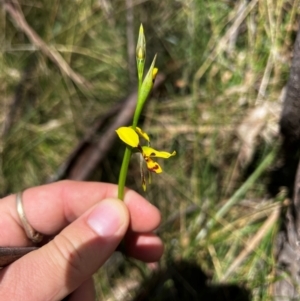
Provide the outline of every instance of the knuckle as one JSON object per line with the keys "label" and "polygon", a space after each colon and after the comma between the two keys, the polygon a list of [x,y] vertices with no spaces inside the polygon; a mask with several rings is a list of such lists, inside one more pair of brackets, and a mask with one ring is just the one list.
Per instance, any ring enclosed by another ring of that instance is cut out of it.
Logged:
{"label": "knuckle", "polygon": [[55,250],[52,254],[56,254],[55,257],[56,264],[60,265],[60,268],[64,270],[67,269],[70,274],[74,277],[82,275],[83,269],[83,257],[78,247],[74,243],[73,241],[69,239],[66,235],[60,234],[52,240]]}

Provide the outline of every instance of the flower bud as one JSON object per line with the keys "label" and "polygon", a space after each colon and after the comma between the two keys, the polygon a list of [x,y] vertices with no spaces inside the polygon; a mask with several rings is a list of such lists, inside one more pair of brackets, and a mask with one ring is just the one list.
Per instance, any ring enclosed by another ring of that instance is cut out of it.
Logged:
{"label": "flower bud", "polygon": [[143,60],[145,60],[146,54],[146,44],[144,32],[142,24],[140,26],[138,40],[136,50],[136,59],[140,61]]}
{"label": "flower bud", "polygon": [[145,62],[146,52],[146,44],[144,32],[142,24],[141,24],[139,32],[139,35],[136,50],[136,57],[137,65],[138,79],[141,84],[143,76]]}

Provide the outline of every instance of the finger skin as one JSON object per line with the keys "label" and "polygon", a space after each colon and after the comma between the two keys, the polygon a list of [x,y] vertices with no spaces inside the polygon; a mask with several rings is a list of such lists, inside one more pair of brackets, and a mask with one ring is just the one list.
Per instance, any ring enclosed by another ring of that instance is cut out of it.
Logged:
{"label": "finger skin", "polygon": [[126,254],[136,259],[149,263],[158,261],[161,257],[164,251],[164,246],[160,238],[153,234],[152,233],[140,235],[135,233],[128,233],[125,238]]}
{"label": "finger skin", "polygon": [[[160,224],[160,214],[158,210],[138,194],[130,190],[125,192],[125,205],[121,203],[126,209],[129,226],[118,235],[111,241],[95,239],[88,236],[80,223],[92,209],[94,205],[98,206],[106,197],[115,197],[117,193],[117,186],[112,184],[68,181],[60,182],[28,189],[23,194],[24,209],[29,223],[38,231],[48,235],[53,236],[65,228],[57,237],[39,250],[25,256],[0,272],[0,292],[1,298],[7,295],[7,300],[20,299],[25,300],[58,300],[76,289],[71,298],[75,298],[76,294],[86,294],[86,298],[81,300],[89,300],[93,294],[92,290],[84,291],[82,282],[87,280],[105,261],[117,246],[128,229],[125,240],[126,250],[128,255],[147,262],[158,261],[163,252],[163,244],[157,236],[151,233]],[[0,200],[0,246],[22,246],[31,245],[23,230],[16,212],[15,194]],[[11,285],[15,279],[19,279],[17,289]],[[102,250],[106,245],[106,252]],[[24,295],[28,296],[28,299],[24,299]],[[83,225],[88,226],[83,221]]]}
{"label": "finger skin", "polygon": [[[6,300],[21,300],[25,301],[34,300],[60,300],[83,284],[108,258],[116,248],[122,239],[126,232],[129,224],[129,212],[124,202],[116,199],[108,199],[101,202],[89,210],[65,229],[50,242],[38,250],[30,253],[1,271],[0,276],[1,285],[0,290],[1,299]],[[92,224],[91,220],[95,222],[97,217],[105,223],[105,219],[109,219],[108,216],[112,217],[107,224],[108,233],[100,227],[91,226]],[[16,279],[18,279],[18,285],[12,285]],[[109,230],[115,227],[112,231]]]}
{"label": "finger skin", "polygon": [[67,301],[83,301],[81,300],[88,301],[95,301],[96,296],[93,279],[91,278],[90,278],[86,281],[75,290],[72,294],[67,297],[68,298]]}
{"label": "finger skin", "polygon": [[[112,184],[87,182],[67,181],[62,181],[55,183],[31,188],[24,191],[23,196],[24,211],[29,222],[37,231],[46,235],[55,235],[70,223],[81,215],[92,206],[103,199],[110,197],[117,198],[117,186]],[[129,210],[130,218],[130,229],[132,232],[145,233],[153,231],[159,225],[161,218],[159,210],[138,194],[131,190],[127,190],[125,194],[125,202]],[[24,246],[31,245],[25,234],[16,211],[15,194],[4,198],[0,202],[0,244],[3,246]]]}

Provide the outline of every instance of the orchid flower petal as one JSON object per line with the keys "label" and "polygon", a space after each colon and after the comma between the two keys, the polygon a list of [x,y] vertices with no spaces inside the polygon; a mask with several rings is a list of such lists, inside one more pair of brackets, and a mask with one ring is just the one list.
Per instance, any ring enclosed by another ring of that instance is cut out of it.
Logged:
{"label": "orchid flower petal", "polygon": [[139,144],[139,138],[137,133],[130,127],[120,127],[120,128],[116,130],[116,132],[121,140],[128,145],[132,147],[137,147]]}
{"label": "orchid flower petal", "polygon": [[146,132],[144,132],[141,128],[137,127],[136,126],[135,132],[136,130],[137,134],[144,138],[146,141],[150,142],[150,139]]}
{"label": "orchid flower petal", "polygon": [[161,173],[163,171],[159,164],[153,160],[149,157],[144,157],[145,161],[147,165],[148,170],[156,173]]}
{"label": "orchid flower petal", "polygon": [[162,151],[158,151],[152,148],[147,146],[143,146],[142,149],[144,157],[155,157],[166,158],[166,159],[171,157],[172,156],[176,155],[176,151],[174,151],[171,153]]}

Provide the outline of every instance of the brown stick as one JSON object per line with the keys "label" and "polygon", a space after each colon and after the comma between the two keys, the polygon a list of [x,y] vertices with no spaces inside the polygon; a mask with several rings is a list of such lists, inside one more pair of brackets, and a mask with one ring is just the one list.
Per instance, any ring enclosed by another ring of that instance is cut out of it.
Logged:
{"label": "brown stick", "polygon": [[36,247],[0,247],[0,267],[4,267],[15,261],[30,252],[39,249]]}
{"label": "brown stick", "polygon": [[20,7],[17,3],[8,2],[4,2],[4,8],[10,15],[13,20],[19,28],[20,30],[24,32],[30,41],[46,56],[59,67],[61,71],[71,78],[77,85],[83,86],[87,89],[91,89],[92,85],[85,79],[80,75],[74,71],[58,52],[54,49],[49,47],[39,36],[29,25],[25,19]]}

